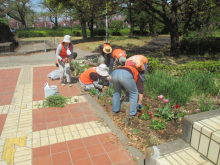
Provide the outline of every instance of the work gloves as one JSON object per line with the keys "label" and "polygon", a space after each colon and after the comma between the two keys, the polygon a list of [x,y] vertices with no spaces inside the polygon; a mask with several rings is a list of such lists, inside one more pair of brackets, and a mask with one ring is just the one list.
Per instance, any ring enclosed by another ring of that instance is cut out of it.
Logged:
{"label": "work gloves", "polygon": [[142,110],[143,108],[144,107],[140,104],[138,104],[137,107],[137,109]]}
{"label": "work gloves", "polygon": [[60,60],[64,63],[69,62],[71,62],[71,58],[67,58],[69,59],[64,59]]}

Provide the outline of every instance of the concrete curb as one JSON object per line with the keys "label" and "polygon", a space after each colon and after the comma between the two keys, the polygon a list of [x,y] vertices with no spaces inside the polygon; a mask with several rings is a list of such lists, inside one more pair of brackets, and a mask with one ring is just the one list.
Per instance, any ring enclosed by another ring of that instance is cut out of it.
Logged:
{"label": "concrete curb", "polygon": [[213,110],[196,114],[188,115],[185,116],[183,120],[183,125],[182,138],[160,145],[147,148],[147,152],[145,162],[146,165],[155,165],[158,158],[167,154],[172,153],[176,151],[181,150],[185,148],[190,147],[191,136],[194,122],[199,121],[205,119],[214,117],[219,116],[220,112],[220,109],[216,109],[218,110]]}
{"label": "concrete curb", "polygon": [[183,120],[182,137],[182,138],[185,142],[190,143],[191,139],[192,130],[193,128],[193,124],[194,122],[209,118],[217,116],[220,114],[220,109],[216,109],[218,110],[213,110],[200,113],[189,115],[185,116]]}
{"label": "concrete curb", "polygon": [[[109,116],[101,107],[89,94],[86,94],[85,96],[89,102],[90,103],[92,104],[97,111],[99,116],[103,119],[103,122],[107,124],[107,125],[111,130],[112,132],[116,133],[116,135],[119,139],[120,141],[129,152],[134,158],[138,157],[137,163],[140,165],[144,165],[144,161],[142,152],[141,152],[136,148],[132,146],[127,146],[127,143],[130,142],[130,141],[126,135],[124,135],[123,131],[115,124]],[[80,85],[77,81],[76,85],[80,90]]]}
{"label": "concrete curb", "polygon": [[167,154],[173,152],[189,147],[190,145],[183,140],[182,139],[178,139],[167,143],[156,146],[151,147],[147,148],[147,150],[145,162],[146,165],[155,165],[157,160],[159,157]]}
{"label": "concrete curb", "polygon": [[[15,52],[1,53],[0,56],[19,56],[20,54],[20,56],[32,54],[33,53],[44,52],[46,51],[42,49],[42,50],[27,51],[25,52]],[[47,49],[47,53],[49,51],[55,50],[55,48],[53,49]]]}

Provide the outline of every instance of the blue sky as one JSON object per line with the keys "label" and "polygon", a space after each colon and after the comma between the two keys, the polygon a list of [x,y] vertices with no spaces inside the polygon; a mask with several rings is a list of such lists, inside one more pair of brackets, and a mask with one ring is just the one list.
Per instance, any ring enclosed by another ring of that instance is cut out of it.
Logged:
{"label": "blue sky", "polygon": [[42,7],[39,6],[39,4],[44,0],[30,0],[33,5],[32,8],[35,12],[42,12],[43,11]]}

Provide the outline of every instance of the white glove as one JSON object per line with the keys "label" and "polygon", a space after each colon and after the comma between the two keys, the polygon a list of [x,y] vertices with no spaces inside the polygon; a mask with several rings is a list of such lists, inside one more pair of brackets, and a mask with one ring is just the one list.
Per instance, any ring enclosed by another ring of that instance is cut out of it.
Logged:
{"label": "white glove", "polygon": [[68,48],[66,52],[68,56],[71,55],[71,52]]}

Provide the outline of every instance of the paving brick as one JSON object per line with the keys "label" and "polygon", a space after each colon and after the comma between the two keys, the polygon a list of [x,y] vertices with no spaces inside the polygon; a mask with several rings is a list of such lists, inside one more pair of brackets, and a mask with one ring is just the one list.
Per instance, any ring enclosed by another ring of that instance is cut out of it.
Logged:
{"label": "paving brick", "polygon": [[201,133],[200,144],[199,142],[199,147],[198,151],[204,155],[205,156],[207,156],[209,146],[210,140],[209,138],[202,134]]}
{"label": "paving brick", "polygon": [[195,129],[193,129],[192,132],[191,142],[191,146],[197,150],[198,150],[199,144],[201,133]]}
{"label": "paving brick", "polygon": [[212,135],[212,140],[213,140],[220,144],[220,131],[216,132],[215,131]]}
{"label": "paving brick", "polygon": [[217,164],[218,159],[220,152],[219,154],[220,149],[220,145],[214,141],[212,140],[211,140],[209,148],[208,155],[207,157],[214,163]]}

